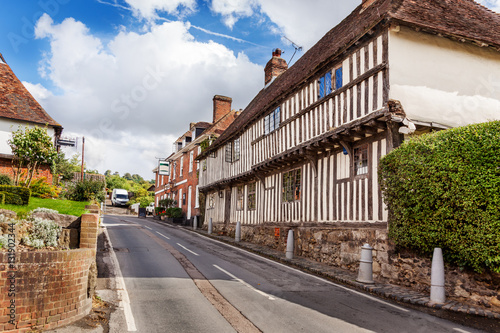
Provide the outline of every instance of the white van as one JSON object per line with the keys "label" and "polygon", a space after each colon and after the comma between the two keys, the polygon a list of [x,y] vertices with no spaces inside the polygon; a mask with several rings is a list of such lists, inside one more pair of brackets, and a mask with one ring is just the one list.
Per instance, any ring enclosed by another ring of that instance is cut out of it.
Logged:
{"label": "white van", "polygon": [[123,189],[113,189],[111,200],[113,206],[123,206],[127,205],[129,201],[128,192],[127,190]]}

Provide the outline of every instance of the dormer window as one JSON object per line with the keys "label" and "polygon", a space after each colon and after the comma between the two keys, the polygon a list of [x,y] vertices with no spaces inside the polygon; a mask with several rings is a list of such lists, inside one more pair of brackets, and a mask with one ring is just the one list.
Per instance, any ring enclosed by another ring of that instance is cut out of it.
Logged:
{"label": "dormer window", "polygon": [[264,118],[264,132],[266,135],[270,133],[279,128],[280,122],[280,107],[277,107],[276,109]]}

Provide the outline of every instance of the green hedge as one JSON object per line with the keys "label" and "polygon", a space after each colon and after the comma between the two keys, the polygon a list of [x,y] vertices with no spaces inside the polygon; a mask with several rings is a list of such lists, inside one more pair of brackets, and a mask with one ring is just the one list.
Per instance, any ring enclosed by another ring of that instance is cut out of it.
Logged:
{"label": "green hedge", "polygon": [[397,246],[408,248],[423,254],[431,254],[434,247],[441,247],[446,261],[481,272],[486,268],[500,273],[500,121],[486,123],[472,125],[420,136],[405,142],[400,147],[381,159],[379,169],[379,179],[384,199],[390,209],[389,234]]}
{"label": "green hedge", "polygon": [[28,188],[18,186],[0,185],[0,192],[5,193],[5,204],[28,205],[30,200],[31,192]]}

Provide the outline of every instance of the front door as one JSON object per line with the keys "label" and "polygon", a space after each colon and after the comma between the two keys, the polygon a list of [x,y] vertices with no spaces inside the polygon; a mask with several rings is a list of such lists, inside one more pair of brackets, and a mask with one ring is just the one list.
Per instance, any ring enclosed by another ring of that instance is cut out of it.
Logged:
{"label": "front door", "polygon": [[230,222],[230,218],[231,204],[231,188],[227,188],[225,192],[225,201],[224,222],[227,226]]}

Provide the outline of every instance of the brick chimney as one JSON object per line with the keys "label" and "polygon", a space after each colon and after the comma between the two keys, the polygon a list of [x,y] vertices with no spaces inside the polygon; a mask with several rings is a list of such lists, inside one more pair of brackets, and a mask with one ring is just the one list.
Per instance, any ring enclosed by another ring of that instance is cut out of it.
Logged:
{"label": "brick chimney", "polygon": [[288,69],[288,66],[285,60],[281,56],[282,51],[279,49],[275,49],[272,53],[272,57],[266,65],[265,68],[265,85],[267,86],[274,79],[280,75]]}
{"label": "brick chimney", "polygon": [[219,95],[215,95],[213,99],[213,123],[215,123],[232,110],[231,109],[232,98],[224,96]]}

